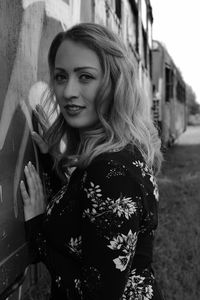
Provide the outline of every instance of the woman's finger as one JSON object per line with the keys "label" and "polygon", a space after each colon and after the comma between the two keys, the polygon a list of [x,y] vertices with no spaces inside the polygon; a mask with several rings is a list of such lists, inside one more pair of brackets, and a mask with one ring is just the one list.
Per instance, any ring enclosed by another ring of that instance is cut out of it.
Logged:
{"label": "woman's finger", "polygon": [[23,180],[21,180],[20,185],[21,194],[23,199],[24,205],[29,204],[30,200],[30,199],[29,195],[27,191]]}
{"label": "woman's finger", "polygon": [[40,187],[41,183],[40,178],[35,168],[31,162],[29,162],[27,166],[28,167],[28,171],[30,176],[31,182],[32,188],[33,186],[34,192],[38,193],[36,192],[40,191]]}
{"label": "woman's finger", "polygon": [[42,183],[38,174],[35,168],[31,162],[30,161],[24,169],[25,173],[25,175],[28,187],[28,192],[23,181],[20,182],[20,188],[24,203],[24,213],[25,219],[26,221],[44,212],[46,206],[45,199],[43,191]]}
{"label": "woman's finger", "polygon": [[29,173],[32,183],[34,190],[37,190],[37,186],[36,173],[37,173],[32,163],[29,161],[27,165]]}
{"label": "woman's finger", "polygon": [[27,164],[24,169],[27,182],[29,191],[30,199],[30,200],[35,198],[35,186],[33,178],[32,173],[29,166]]}
{"label": "woman's finger", "polygon": [[32,180],[35,190],[36,191],[40,193],[40,195],[43,195],[43,189],[42,182],[39,175],[34,166],[30,161],[28,164],[28,165]]}

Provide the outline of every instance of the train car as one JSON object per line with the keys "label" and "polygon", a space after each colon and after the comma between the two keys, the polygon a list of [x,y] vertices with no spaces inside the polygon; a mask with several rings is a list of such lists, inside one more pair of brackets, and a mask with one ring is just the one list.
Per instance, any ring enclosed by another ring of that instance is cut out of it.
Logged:
{"label": "train car", "polygon": [[166,48],[158,41],[153,41],[152,54],[152,73],[153,95],[153,107],[152,105],[153,118],[159,129],[160,134],[163,146],[164,147],[172,145],[179,136],[185,131],[187,122],[186,105],[186,85],[180,72]]}
{"label": "train car", "polygon": [[153,20],[150,0],[16,0],[8,1],[0,0],[0,25],[1,29],[0,42],[0,62],[1,66],[0,79],[0,208],[0,299],[15,300],[23,299],[26,293],[39,279],[40,275],[47,271],[40,265],[32,265],[28,254],[24,228],[23,206],[19,188],[19,183],[24,175],[24,167],[30,159],[41,173],[39,167],[38,154],[30,134],[34,127],[32,112],[36,105],[40,102],[41,96],[48,87],[48,77],[47,54],[51,42],[56,33],[67,29],[78,22],[93,22],[106,25],[121,36],[128,48],[131,56],[137,67],[141,84],[146,95],[149,112],[152,105],[151,69],[152,24]]}

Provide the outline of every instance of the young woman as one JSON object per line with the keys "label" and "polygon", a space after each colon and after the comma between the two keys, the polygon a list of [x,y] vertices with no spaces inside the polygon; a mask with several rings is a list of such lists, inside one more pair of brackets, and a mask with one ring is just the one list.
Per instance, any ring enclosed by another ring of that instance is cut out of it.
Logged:
{"label": "young woman", "polygon": [[[151,266],[152,260],[154,232],[157,226],[158,192],[156,181],[153,174],[159,170],[162,158],[159,138],[150,118],[146,112],[147,105],[138,85],[136,69],[130,60],[124,46],[117,36],[102,26],[91,23],[83,23],[57,35],[51,45],[48,58],[49,63],[51,94],[49,99],[58,113],[58,117],[49,129],[44,140],[36,134],[32,135],[43,153],[49,152],[54,156],[56,168],[62,179],[68,172],[70,166],[75,167],[68,183],[64,183],[62,187],[46,207],[43,189],[40,178],[33,165],[29,163],[25,168],[25,173],[28,184],[28,192],[22,180],[21,185],[28,240],[30,240],[30,250],[36,259],[44,262],[49,269],[52,279],[52,299],[91,300],[127,300],[136,299],[147,300],[151,299],[156,300],[162,299]],[[61,150],[61,143],[64,139],[66,146]]]}

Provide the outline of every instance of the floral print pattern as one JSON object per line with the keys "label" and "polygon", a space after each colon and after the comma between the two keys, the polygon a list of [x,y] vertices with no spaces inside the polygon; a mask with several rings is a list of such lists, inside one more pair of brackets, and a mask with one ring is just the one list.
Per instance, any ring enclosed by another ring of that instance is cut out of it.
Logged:
{"label": "floral print pattern", "polygon": [[81,256],[81,252],[82,238],[81,236],[77,237],[71,237],[70,241],[67,244],[68,251],[69,249],[70,251],[75,253],[77,256]]}
{"label": "floral print pattern", "polygon": [[155,197],[156,200],[159,201],[159,195],[158,186],[156,182],[155,177],[152,175],[150,175],[150,181],[152,182],[154,189],[153,193]]}
{"label": "floral print pattern", "polygon": [[110,212],[117,215],[119,217],[124,217],[128,220],[130,218],[132,214],[136,213],[136,204],[131,197],[126,197],[122,195],[120,195],[120,197],[115,200],[108,197],[103,201],[102,200],[102,192],[100,186],[98,185],[95,186],[93,182],[90,182],[90,187],[85,189],[87,196],[91,201],[92,207],[91,209],[86,209],[84,212],[84,216],[88,216],[93,223],[95,219],[95,218],[99,217],[103,214]]}
{"label": "floral print pattern", "polygon": [[137,270],[133,269],[130,274],[126,285],[124,293],[122,297],[122,300],[149,300],[153,298],[153,291],[152,284],[151,284],[154,280],[153,274],[148,271],[149,270],[144,270],[148,273],[150,273],[146,276],[138,275],[136,275],[136,271]]}
{"label": "floral print pattern", "polygon": [[121,250],[121,251],[123,255],[121,255],[113,260],[114,264],[115,262],[116,269],[119,269],[120,271],[124,271],[126,268],[130,260],[131,255],[133,256],[135,252],[135,250],[137,239],[137,234],[135,231],[134,235],[130,229],[127,236],[123,234],[119,234],[117,237],[110,241],[110,245],[107,247],[113,250]]}
{"label": "floral print pattern", "polygon": [[65,194],[67,187],[67,185],[64,185],[57,194],[53,197],[51,201],[47,206],[46,212],[48,216],[49,215],[50,215],[54,206],[59,204],[60,200],[62,199],[64,194]]}
{"label": "floral print pattern", "polygon": [[77,290],[79,295],[82,296],[81,281],[80,279],[74,279],[75,289]]}
{"label": "floral print pattern", "polygon": [[[85,169],[76,169],[72,174],[68,186],[64,186],[55,196],[49,204],[43,221],[38,222],[29,222],[30,232],[39,231],[36,235],[30,235],[32,249],[35,247],[37,253],[51,272],[58,290],[55,299],[59,298],[60,293],[73,300],[93,299],[98,300],[106,299],[133,300],[162,300],[161,296],[156,298],[156,290],[155,279],[151,270],[151,261],[154,232],[157,226],[158,188],[151,169],[145,163],[140,155],[133,154],[125,149],[120,151],[107,153],[96,159]],[[137,257],[143,255],[142,264],[150,266],[145,269],[138,265],[139,269],[136,268]]]}
{"label": "floral print pattern", "polygon": [[119,165],[116,161],[112,160],[108,163],[110,167],[110,169],[108,173],[107,172],[106,178],[108,178],[108,179],[114,176],[125,176],[125,172],[127,171],[125,165]]}
{"label": "floral print pattern", "polygon": [[152,182],[154,189],[153,193],[155,197],[156,200],[159,201],[159,196],[158,187],[157,183],[153,174],[153,171],[143,162],[139,161],[135,161],[131,163],[134,165],[135,165],[135,166],[140,168],[142,176],[145,177],[145,176],[149,176],[149,180]]}

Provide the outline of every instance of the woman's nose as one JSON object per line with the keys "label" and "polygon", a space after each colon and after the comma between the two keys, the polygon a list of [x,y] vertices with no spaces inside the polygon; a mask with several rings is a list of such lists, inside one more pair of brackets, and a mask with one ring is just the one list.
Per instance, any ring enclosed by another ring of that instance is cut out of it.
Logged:
{"label": "woman's nose", "polygon": [[64,89],[64,96],[66,99],[75,98],[73,97],[78,97],[79,90],[78,88],[78,84],[75,78],[71,77],[67,82]]}

